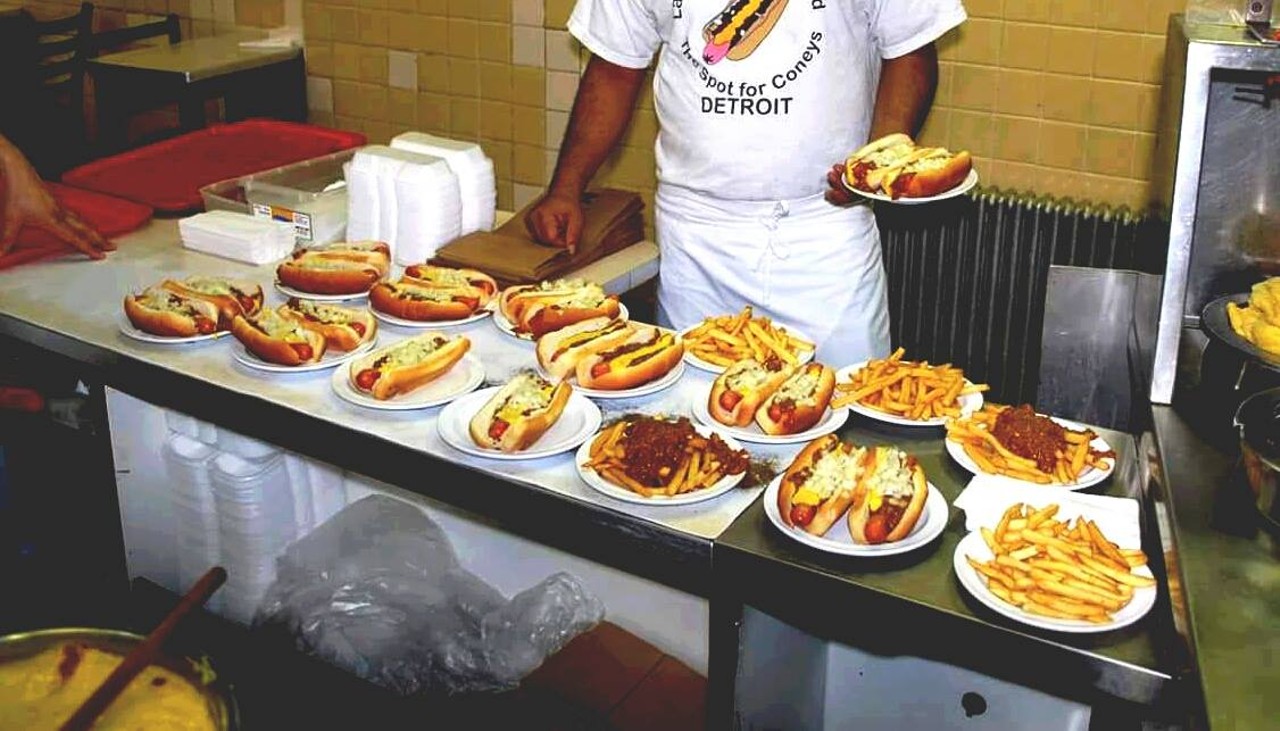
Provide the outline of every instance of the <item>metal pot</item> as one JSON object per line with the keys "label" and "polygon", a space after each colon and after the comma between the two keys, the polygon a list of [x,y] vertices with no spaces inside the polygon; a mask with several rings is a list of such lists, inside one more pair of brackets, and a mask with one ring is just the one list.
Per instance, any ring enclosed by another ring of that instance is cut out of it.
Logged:
{"label": "metal pot", "polygon": [[[57,628],[15,634],[0,637],[0,663],[27,657],[68,642],[80,643],[96,649],[124,656],[145,639],[139,635],[122,631],[91,628]],[[218,678],[203,677],[195,666],[195,661],[187,658],[163,656],[156,664],[184,678],[201,691],[217,727],[223,731],[236,731],[239,726],[237,707],[226,683]],[[199,661],[207,668],[207,657]]]}
{"label": "metal pot", "polygon": [[1275,532],[1280,532],[1280,428],[1280,388],[1272,388],[1253,395],[1241,403],[1234,420],[1240,435],[1242,458],[1248,482],[1254,494],[1256,505],[1268,528]]}

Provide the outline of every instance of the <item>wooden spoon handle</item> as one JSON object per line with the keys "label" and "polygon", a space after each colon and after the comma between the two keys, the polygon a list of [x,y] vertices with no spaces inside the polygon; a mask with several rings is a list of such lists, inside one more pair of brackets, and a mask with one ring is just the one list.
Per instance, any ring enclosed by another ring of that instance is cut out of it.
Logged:
{"label": "wooden spoon handle", "polygon": [[144,641],[135,647],[116,668],[61,727],[59,731],[88,731],[97,718],[124,689],[133,678],[159,656],[161,648],[180,622],[193,610],[203,605],[213,593],[226,581],[226,570],[219,566],[211,569],[203,575]]}

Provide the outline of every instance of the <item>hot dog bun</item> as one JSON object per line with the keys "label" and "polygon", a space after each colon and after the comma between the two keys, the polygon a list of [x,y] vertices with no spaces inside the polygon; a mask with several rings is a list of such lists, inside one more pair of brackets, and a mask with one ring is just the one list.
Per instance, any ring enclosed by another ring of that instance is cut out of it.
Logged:
{"label": "hot dog bun", "polygon": [[766,363],[751,359],[735,362],[714,380],[708,401],[708,411],[715,420],[725,425],[740,427],[749,425],[760,407],[788,378],[794,370],[775,358]]}
{"label": "hot dog bun", "polygon": [[535,351],[538,362],[544,370],[556,379],[564,379],[574,374],[578,362],[592,352],[621,342],[631,335],[632,327],[625,321],[603,317],[598,317],[582,321],[548,333],[538,338]]}
{"label": "hot dog bun", "polygon": [[124,298],[123,307],[128,320],[139,330],[156,335],[172,337],[188,337],[211,334],[217,330],[220,310],[212,303],[201,299],[185,296],[162,288],[152,287],[138,295],[130,294]]}
{"label": "hot dog bun", "polygon": [[496,280],[479,270],[464,268],[450,268],[424,264],[414,264],[405,269],[404,278],[429,286],[448,288],[462,288],[469,287],[479,290],[484,296],[480,304],[484,308],[498,291]]}
{"label": "hot dog bun", "polygon": [[318,294],[358,294],[366,291],[390,272],[389,248],[384,242],[363,242],[350,242],[317,249],[304,249],[294,252],[292,257],[277,267],[277,277],[282,284],[303,292]]}
{"label": "hot dog bun", "polygon": [[472,315],[478,310],[486,296],[482,290],[467,286],[456,288],[447,288],[423,285],[417,280],[406,278],[394,283],[380,282],[369,291],[370,304],[374,309],[396,317],[419,321],[447,321],[463,319]]}
{"label": "hot dog bun", "polygon": [[625,340],[604,348],[597,348],[577,362],[575,373],[579,387],[601,390],[623,390],[636,387],[664,376],[680,363],[683,356],[683,342],[672,332],[646,325],[634,325],[631,333]]}
{"label": "hot dog bun", "polygon": [[315,331],[323,336],[328,348],[348,353],[374,338],[377,332],[377,320],[366,310],[291,298],[287,303],[279,307],[278,311],[282,316],[299,322],[302,326]]}
{"label": "hot dog bun", "polygon": [[326,350],[326,342],[323,336],[317,332],[303,327],[299,322],[282,316],[274,310],[265,310],[253,316],[238,316],[232,321],[231,332],[250,352],[267,362],[288,366],[296,366],[319,361]]}
{"label": "hot dog bun", "polygon": [[450,336],[434,332],[428,332],[402,341],[354,360],[349,369],[351,385],[360,392],[372,395],[376,399],[383,400],[411,391],[441,376],[455,365],[470,348],[470,340],[462,336]]}
{"label": "hot dog bun", "polygon": [[778,507],[781,518],[787,525],[801,529],[813,535],[824,535],[853,504],[855,492],[867,461],[868,450],[844,443],[833,433],[809,442],[795,458],[782,477],[778,494]]}
{"label": "hot dog bun", "polygon": [[522,285],[505,289],[499,297],[499,309],[518,332],[531,333],[536,337],[571,324],[595,317],[617,317],[620,313],[620,306],[615,296],[605,294],[601,285],[581,280],[554,280],[532,285]]}
{"label": "hot dog bun", "polygon": [[212,303],[219,309],[219,329],[229,329],[232,321],[237,315],[254,316],[262,309],[263,293],[261,287],[257,284],[220,277],[202,276],[193,276],[180,280],[165,280],[160,287],[184,296],[198,298]]}
{"label": "hot dog bun", "polygon": [[526,372],[518,375],[501,388],[469,422],[469,432],[474,442],[481,447],[510,453],[524,450],[531,446],[560,418],[573,389],[565,382],[553,384],[535,373]]}
{"label": "hot dog bun", "polygon": [[927,481],[923,470],[915,458],[894,447],[881,446],[874,448],[874,458],[858,483],[848,515],[848,527],[853,541],[863,544],[875,544],[899,541],[911,533],[922,513],[928,494]]}
{"label": "hot dog bun", "polygon": [[966,151],[955,153],[936,147],[919,147],[906,134],[894,133],[869,142],[846,160],[845,171],[845,182],[858,190],[886,195],[894,199],[932,197],[952,189],[964,181],[972,167],[971,155]]}
{"label": "hot dog bun", "polygon": [[766,434],[775,435],[795,434],[806,431],[816,425],[825,413],[832,397],[835,385],[835,372],[826,365],[812,362],[798,367],[779,388],[769,395],[755,412],[755,421]]}
{"label": "hot dog bun", "polygon": [[725,58],[736,61],[744,59],[755,50],[776,24],[787,4],[787,0],[776,0],[768,4],[746,0],[731,0],[729,4],[703,27],[703,38],[707,45],[703,52],[703,60],[709,64],[714,64]]}

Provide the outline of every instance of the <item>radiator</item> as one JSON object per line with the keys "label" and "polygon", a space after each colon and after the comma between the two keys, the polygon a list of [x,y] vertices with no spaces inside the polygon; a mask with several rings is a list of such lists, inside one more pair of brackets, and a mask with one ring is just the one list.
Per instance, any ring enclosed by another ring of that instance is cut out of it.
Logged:
{"label": "radiator", "polygon": [[1164,249],[1160,228],[1152,218],[1106,207],[985,189],[970,197],[924,206],[878,206],[876,211],[889,283],[892,342],[905,348],[910,358],[961,365],[972,380],[990,383],[989,398],[1008,403],[1034,403],[1039,369],[1046,284],[1050,264],[1130,269],[1154,273],[1163,272]]}

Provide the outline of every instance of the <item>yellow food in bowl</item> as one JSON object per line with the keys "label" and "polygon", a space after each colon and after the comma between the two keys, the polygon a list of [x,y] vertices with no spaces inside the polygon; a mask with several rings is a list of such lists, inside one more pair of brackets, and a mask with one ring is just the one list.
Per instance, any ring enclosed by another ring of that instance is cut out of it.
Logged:
{"label": "yellow food in bowl", "polygon": [[1227,313],[1232,329],[1240,336],[1262,350],[1280,357],[1280,277],[1274,277],[1253,286],[1247,305],[1243,307],[1228,302]]}
{"label": "yellow food in bowl", "polygon": [[[123,656],[95,648],[82,642],[66,641],[35,654],[0,664],[0,731],[27,731],[56,730],[123,660]],[[102,714],[92,728],[98,731],[145,729],[163,729],[175,731],[217,731],[220,727],[203,691],[178,674],[153,664],[140,672]]]}

